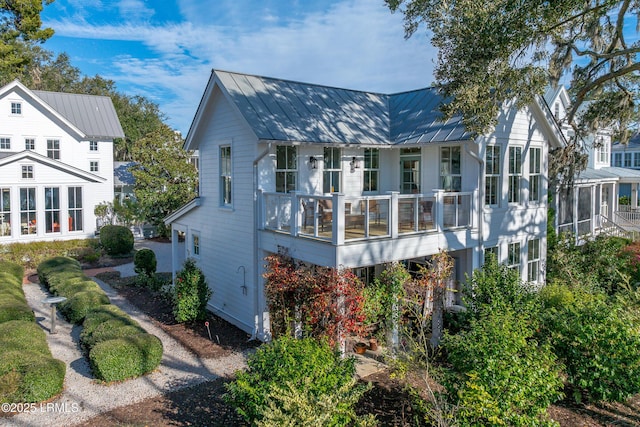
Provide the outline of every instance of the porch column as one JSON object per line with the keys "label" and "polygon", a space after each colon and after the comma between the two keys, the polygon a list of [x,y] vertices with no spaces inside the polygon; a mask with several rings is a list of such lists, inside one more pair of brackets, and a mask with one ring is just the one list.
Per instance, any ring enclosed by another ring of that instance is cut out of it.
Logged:
{"label": "porch column", "polygon": [[578,233],[578,207],[579,199],[578,201],[579,193],[579,189],[577,186],[573,186],[572,191],[573,210],[572,227],[576,242],[577,243],[579,238]]}
{"label": "porch column", "polygon": [[391,208],[390,217],[390,227],[391,237],[395,239],[398,237],[398,227],[399,219],[398,221],[399,213],[398,198],[399,192],[395,191],[387,193],[391,195],[391,201],[390,210]]}
{"label": "porch column", "polygon": [[333,224],[332,227],[332,243],[337,246],[344,244],[345,228],[345,217],[344,194],[338,193],[332,193],[332,210],[333,208],[332,219]]}
{"label": "porch column", "polygon": [[299,192],[295,191],[290,192],[291,196],[291,225],[290,234],[293,236],[298,236],[299,232],[299,226],[301,222],[300,197]]}
{"label": "porch column", "polygon": [[[596,200],[596,186],[592,184],[591,189],[591,231],[590,233],[593,237],[596,233],[596,219],[600,218],[600,200]],[[602,192],[602,188],[600,188],[600,192]],[[603,196],[601,195],[598,199]]]}
{"label": "porch column", "polygon": [[176,277],[178,269],[177,263],[178,245],[178,241],[179,237],[178,234],[178,230],[171,224],[171,243],[172,265],[171,271],[172,273],[172,282],[175,286]]}
{"label": "porch column", "polygon": [[[632,187],[631,196],[631,200],[630,207],[635,208],[639,207],[638,206],[638,189],[640,185],[640,183],[633,183],[631,187]],[[619,190],[617,190],[616,193],[617,195]],[[619,194],[617,198],[618,200],[619,198]],[[617,183],[615,185],[617,188]]]}

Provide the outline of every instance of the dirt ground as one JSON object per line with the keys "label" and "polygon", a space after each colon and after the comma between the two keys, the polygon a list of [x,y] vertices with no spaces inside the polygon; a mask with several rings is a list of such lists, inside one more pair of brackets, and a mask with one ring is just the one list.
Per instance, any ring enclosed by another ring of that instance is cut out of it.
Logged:
{"label": "dirt ground", "polygon": [[[222,399],[224,384],[233,379],[224,378],[179,390],[126,407],[117,408],[88,421],[81,426],[235,426],[245,425],[242,419]],[[194,353],[204,358],[218,358],[235,351],[257,346],[257,342],[249,342],[247,334],[211,313],[208,318],[211,339],[204,323],[178,324],[174,321],[170,305],[164,298],[151,294],[148,290],[130,285],[130,279],[119,279],[119,273],[100,273],[98,277],[111,284],[132,303],[152,318],[160,327]],[[360,402],[356,411],[360,414],[375,413],[380,426],[406,426],[421,425],[416,420],[416,413],[410,404],[411,399],[403,383],[383,372],[365,379],[374,385]],[[559,422],[562,427],[621,426],[640,426],[640,395],[623,404],[600,404],[578,405],[567,400],[552,406],[549,411],[552,418]]]}

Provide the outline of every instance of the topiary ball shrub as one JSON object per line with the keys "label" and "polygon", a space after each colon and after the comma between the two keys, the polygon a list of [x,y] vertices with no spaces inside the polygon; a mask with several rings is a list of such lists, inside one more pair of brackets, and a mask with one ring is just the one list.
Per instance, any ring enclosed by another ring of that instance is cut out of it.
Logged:
{"label": "topiary ball shrub", "polygon": [[128,254],[133,250],[134,244],[134,238],[130,229],[124,226],[112,225],[105,225],[100,230],[100,242],[105,251],[110,255],[123,255]]}
{"label": "topiary ball shrub", "polygon": [[146,333],[104,341],[95,345],[89,353],[89,359],[92,370],[96,378],[106,382],[119,381],[145,374],[154,370],[160,363],[163,350],[162,343],[156,336]]}
{"label": "topiary ball shrub", "polygon": [[354,407],[367,389],[367,385],[357,384],[355,377],[355,358],[342,358],[339,352],[330,347],[326,341],[322,342],[312,338],[296,339],[285,335],[262,346],[248,358],[248,370],[236,372],[236,380],[226,385],[227,392],[223,399],[252,425],[328,425],[333,426],[358,425]]}
{"label": "topiary ball shrub", "polygon": [[152,249],[144,248],[136,252],[134,259],[134,264],[135,272],[146,276],[151,277],[155,274],[157,266],[157,262],[155,254]]}
{"label": "topiary ball shrub", "polygon": [[68,321],[74,324],[80,324],[84,319],[87,313],[94,308],[101,305],[110,304],[110,301],[107,295],[102,291],[89,290],[76,293],[65,301],[59,304],[59,311],[66,317]]}
{"label": "topiary ball shrub", "polygon": [[197,267],[194,260],[190,258],[185,261],[182,271],[178,272],[174,289],[173,301],[174,303],[174,315],[177,322],[185,322],[204,319],[206,316],[206,306],[213,293],[206,282],[205,277],[201,270]]}

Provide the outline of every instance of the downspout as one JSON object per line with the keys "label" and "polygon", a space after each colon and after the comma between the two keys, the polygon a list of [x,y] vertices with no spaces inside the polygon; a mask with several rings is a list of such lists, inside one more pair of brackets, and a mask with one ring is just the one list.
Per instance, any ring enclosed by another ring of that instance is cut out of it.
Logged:
{"label": "downspout", "polygon": [[464,145],[466,152],[473,158],[477,161],[479,165],[478,184],[478,204],[477,208],[478,222],[478,241],[480,250],[482,250],[483,240],[483,209],[484,191],[483,186],[484,160],[482,159],[475,153],[469,148],[469,140]]}
{"label": "downspout", "polygon": [[259,217],[259,210],[257,197],[258,193],[258,165],[261,160],[268,155],[271,149],[271,142],[269,142],[267,147],[253,162],[253,177],[254,193],[253,210],[254,220],[253,251],[254,291],[254,329],[248,341],[256,340],[260,323],[259,320],[260,316],[259,303],[259,289],[258,285],[259,279],[258,243]]}

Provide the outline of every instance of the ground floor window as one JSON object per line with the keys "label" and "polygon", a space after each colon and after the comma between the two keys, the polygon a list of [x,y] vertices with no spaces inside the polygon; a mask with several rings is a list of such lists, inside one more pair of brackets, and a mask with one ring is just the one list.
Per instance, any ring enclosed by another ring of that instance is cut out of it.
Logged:
{"label": "ground floor window", "polygon": [[68,216],[69,214],[68,223],[69,231],[79,231],[83,230],[83,206],[82,187],[68,187]]}
{"label": "ground floor window", "polygon": [[20,188],[20,206],[21,228],[21,234],[24,235],[36,234],[37,230],[36,217],[36,188]]}
{"label": "ground floor window", "polygon": [[8,188],[0,188],[0,236],[11,236],[11,212],[10,189]]}
{"label": "ground floor window", "polygon": [[539,282],[540,258],[540,239],[535,239],[528,242],[528,257],[527,280],[530,282]]}
{"label": "ground floor window", "polygon": [[517,243],[512,243],[508,245],[508,251],[507,266],[512,269],[520,271],[520,242],[515,242]]}
{"label": "ground floor window", "polygon": [[192,235],[192,246],[193,256],[195,257],[199,257],[200,253],[200,237],[199,233],[194,232]]}
{"label": "ground floor window", "polygon": [[45,190],[45,232],[47,233],[60,232],[60,206],[59,187],[47,187]]}

